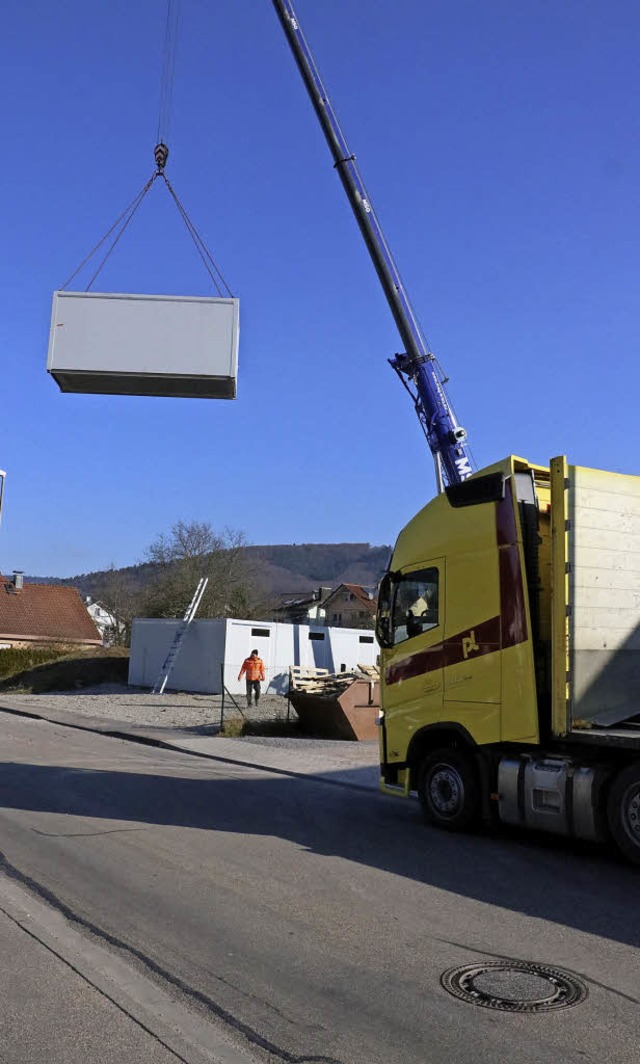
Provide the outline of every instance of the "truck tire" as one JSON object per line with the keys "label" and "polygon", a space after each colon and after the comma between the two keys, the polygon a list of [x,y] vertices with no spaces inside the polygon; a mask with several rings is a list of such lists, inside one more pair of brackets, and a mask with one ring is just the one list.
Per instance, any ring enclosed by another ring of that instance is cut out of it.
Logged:
{"label": "truck tire", "polygon": [[607,816],[610,832],[617,846],[624,856],[633,863],[640,864],[640,764],[636,763],[622,770],[615,778],[610,791],[607,804]]}
{"label": "truck tire", "polygon": [[453,748],[443,748],[429,753],[422,762],[418,775],[418,793],[424,816],[428,823],[452,831],[467,831],[477,826],[481,818],[480,786],[477,768],[471,755],[465,751]]}

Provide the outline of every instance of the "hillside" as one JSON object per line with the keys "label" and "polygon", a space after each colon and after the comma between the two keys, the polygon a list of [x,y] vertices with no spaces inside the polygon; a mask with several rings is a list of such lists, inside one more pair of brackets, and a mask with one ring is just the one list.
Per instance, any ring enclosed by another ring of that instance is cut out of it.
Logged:
{"label": "hillside", "polygon": [[390,547],[373,547],[368,544],[312,544],[261,546],[247,547],[247,556],[256,562],[256,580],[263,589],[275,595],[293,595],[314,589],[321,585],[336,586],[342,582],[359,583],[368,586],[377,585],[387,565],[390,553]]}
{"label": "hillside", "polygon": [[[365,543],[305,544],[250,546],[246,548],[246,555],[255,586],[273,598],[293,597],[315,589],[321,585],[334,587],[343,582],[373,586],[378,583],[388,562],[391,548],[387,546],[372,546]],[[31,581],[75,586],[84,595],[99,597],[105,586],[116,576],[133,590],[143,588],[153,576],[155,566],[149,562],[112,571],[99,571],[77,575],[69,578],[49,577],[26,577]]]}

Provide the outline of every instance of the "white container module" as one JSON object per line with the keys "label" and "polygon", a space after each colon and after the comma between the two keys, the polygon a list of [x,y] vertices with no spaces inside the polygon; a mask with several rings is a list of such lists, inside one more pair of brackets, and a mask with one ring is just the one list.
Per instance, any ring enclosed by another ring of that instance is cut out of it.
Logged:
{"label": "white container module", "polygon": [[[288,689],[290,666],[325,668],[332,672],[354,669],[358,664],[373,665],[378,662],[379,648],[373,631],[228,618],[214,619],[196,619],[190,624],[167,684],[167,690],[221,694],[223,672],[226,689],[235,696],[245,694],[245,679],[237,679],[243,661],[255,647],[265,665],[267,678],[265,689],[283,695]],[[128,683],[133,686],[152,687],[156,681],[180,623],[179,619],[157,619],[135,618],[132,627]]]}
{"label": "white container module", "polygon": [[210,298],[58,291],[54,292],[47,368],[63,392],[229,399],[236,398],[239,330],[239,301],[234,298]]}

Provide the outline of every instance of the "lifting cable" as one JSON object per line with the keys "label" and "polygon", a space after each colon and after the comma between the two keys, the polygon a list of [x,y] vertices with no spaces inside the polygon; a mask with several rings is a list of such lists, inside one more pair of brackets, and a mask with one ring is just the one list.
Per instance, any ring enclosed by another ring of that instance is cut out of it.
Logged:
{"label": "lifting cable", "polygon": [[[195,246],[212,281],[218,292],[222,297],[224,289],[225,294],[232,298],[232,292],[223,275],[190,218],[163,170],[161,175],[175,203],[188,231],[194,242]],[[210,265],[217,274],[221,284],[216,279]]]}
{"label": "lifting cable", "polygon": [[110,254],[141,202],[155,179],[155,174],[143,187],[134,199],[116,220],[105,234],[83,260],[62,286],[60,290],[65,290],[71,282],[96,253],[125,217],[129,215],[115,239],[111,247],[107,252],[98,270],[84,291],[88,291],[95,277]]}
{"label": "lifting cable", "polygon": [[166,143],[170,123],[179,17],[179,0],[167,0],[167,13],[162,63],[157,141],[154,151],[155,171],[136,196],[61,287],[63,291],[111,236],[115,234],[112,241],[85,288],[88,292],[121,238],[146,195],[158,177],[162,178],[174,202],[210,278],[219,296],[233,297],[232,291],[166,175],[165,168],[169,155],[169,149]]}
{"label": "lifting cable", "polygon": [[160,96],[157,138],[157,144],[166,143],[169,138],[176,56],[179,23],[180,19],[180,5],[179,0],[167,0],[167,10],[164,47],[163,46],[160,86]]}

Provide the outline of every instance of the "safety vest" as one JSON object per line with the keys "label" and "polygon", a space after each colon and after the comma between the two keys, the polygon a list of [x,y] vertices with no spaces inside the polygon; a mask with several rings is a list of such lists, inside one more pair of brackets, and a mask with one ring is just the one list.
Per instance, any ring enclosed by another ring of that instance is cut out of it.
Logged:
{"label": "safety vest", "polygon": [[253,658],[251,656],[244,660],[241,670],[241,676],[246,673],[247,679],[251,681],[259,680],[264,681],[265,677],[263,660],[259,658]]}

